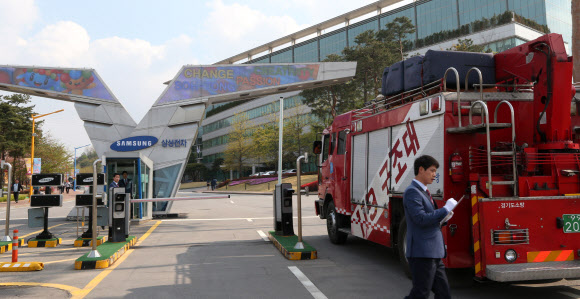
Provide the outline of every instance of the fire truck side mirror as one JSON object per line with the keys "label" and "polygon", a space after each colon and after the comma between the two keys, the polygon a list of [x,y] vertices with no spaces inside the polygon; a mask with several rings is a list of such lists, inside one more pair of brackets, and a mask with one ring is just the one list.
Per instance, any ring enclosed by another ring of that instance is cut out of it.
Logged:
{"label": "fire truck side mirror", "polygon": [[323,141],[314,141],[313,146],[313,153],[316,154],[321,154],[322,142]]}

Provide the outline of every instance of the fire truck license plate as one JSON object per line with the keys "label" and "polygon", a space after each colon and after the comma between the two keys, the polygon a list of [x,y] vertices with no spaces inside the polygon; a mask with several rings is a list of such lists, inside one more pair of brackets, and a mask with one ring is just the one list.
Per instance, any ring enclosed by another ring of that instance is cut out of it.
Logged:
{"label": "fire truck license plate", "polygon": [[564,228],[563,226],[564,233],[576,233],[580,232],[580,214],[564,214],[563,216],[564,224]]}

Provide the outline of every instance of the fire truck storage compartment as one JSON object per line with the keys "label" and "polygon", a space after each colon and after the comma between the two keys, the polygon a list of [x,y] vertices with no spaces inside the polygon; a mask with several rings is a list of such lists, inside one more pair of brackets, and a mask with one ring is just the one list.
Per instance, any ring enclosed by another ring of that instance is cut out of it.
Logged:
{"label": "fire truck storage compartment", "polygon": [[404,90],[409,91],[418,88],[422,86],[422,78],[421,78],[424,56],[422,55],[418,55],[405,60],[404,63]]}
{"label": "fire truck storage compartment", "polygon": [[354,136],[352,144],[353,148],[352,155],[352,161],[353,161],[351,178],[352,182],[352,200],[356,202],[364,198],[366,191],[366,173],[367,151],[367,133]]}
{"label": "fire truck storage compartment", "polygon": [[[484,84],[495,84],[495,66],[493,54],[489,53],[479,53],[452,51],[446,51],[428,50],[425,55],[423,62],[423,85],[442,79],[446,71],[449,67],[453,67],[458,70],[461,88],[464,88],[466,74],[472,67],[476,67],[481,71]],[[476,71],[472,71],[469,76],[469,86],[471,87],[475,83],[479,84],[479,78]],[[447,86],[451,88],[456,88],[456,80],[454,74],[448,74],[447,82]]]}
{"label": "fire truck storage compartment", "polygon": [[391,68],[387,67],[383,70],[382,80],[381,91],[382,94],[386,96],[386,81],[389,71],[389,69]]}
{"label": "fire truck storage compartment", "polygon": [[388,74],[386,78],[386,83],[382,88],[384,96],[389,96],[394,95],[400,93],[404,91],[404,65],[402,60],[390,66]]}

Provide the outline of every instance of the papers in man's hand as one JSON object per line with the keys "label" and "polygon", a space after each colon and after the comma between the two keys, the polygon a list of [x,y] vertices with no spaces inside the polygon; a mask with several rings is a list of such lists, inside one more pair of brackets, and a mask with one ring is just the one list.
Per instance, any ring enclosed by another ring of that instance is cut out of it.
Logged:
{"label": "papers in man's hand", "polygon": [[463,199],[464,199],[465,195],[463,195],[457,203],[445,217],[440,221],[440,225],[442,225],[446,222],[447,222],[452,218],[454,214],[453,210],[458,206]]}

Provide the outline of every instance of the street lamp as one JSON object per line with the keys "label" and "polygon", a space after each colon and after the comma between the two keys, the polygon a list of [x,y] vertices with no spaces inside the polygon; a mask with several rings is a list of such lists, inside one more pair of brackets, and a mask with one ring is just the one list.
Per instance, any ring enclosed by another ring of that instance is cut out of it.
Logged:
{"label": "street lamp", "polygon": [[74,167],[73,172],[74,172],[73,176],[75,176],[73,188],[73,191],[76,190],[76,157],[77,157],[76,153],[77,149],[83,148],[84,147],[89,146],[92,144],[88,144],[83,146],[77,147],[75,148],[74,163]]}
{"label": "street lamp", "polygon": [[[34,143],[36,134],[35,133],[35,120],[42,117],[52,114],[58,113],[64,111],[64,109],[63,109],[49,113],[41,115],[32,115],[32,135],[31,154],[31,175],[34,174]],[[29,196],[31,196],[33,192],[33,190],[32,185],[29,192]]]}

